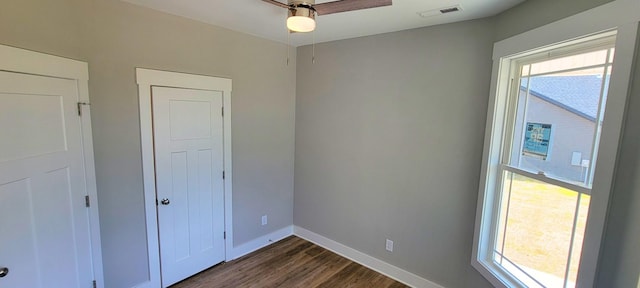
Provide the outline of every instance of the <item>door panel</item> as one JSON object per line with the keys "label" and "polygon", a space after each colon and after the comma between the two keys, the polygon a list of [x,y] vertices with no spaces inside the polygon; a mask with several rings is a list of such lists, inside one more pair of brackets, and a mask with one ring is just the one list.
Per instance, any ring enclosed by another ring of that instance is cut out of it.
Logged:
{"label": "door panel", "polygon": [[6,72],[0,72],[0,149],[0,248],[0,267],[9,267],[9,273],[0,280],[0,287],[89,287],[93,278],[91,256],[88,211],[84,204],[85,182],[80,122],[75,109],[78,97],[76,81]]}
{"label": "door panel", "polygon": [[224,195],[222,175],[223,168],[222,125],[222,93],[215,91],[152,87],[154,140],[156,171],[157,199],[169,199],[168,205],[159,204],[158,212],[162,282],[165,287],[199,272],[224,260]]}
{"label": "door panel", "polygon": [[2,131],[2,135],[14,141],[0,141],[0,161],[4,161],[42,155],[49,153],[66,151],[66,142],[64,130],[64,117],[63,112],[60,108],[63,100],[61,96],[53,95],[31,95],[2,93],[2,105],[0,108],[0,116],[11,121],[3,121],[0,124]]}
{"label": "door panel", "polygon": [[35,227],[34,218],[34,212],[31,203],[31,199],[33,198],[30,179],[22,179],[17,181],[4,184],[0,186],[0,231],[14,234],[10,240],[4,232],[0,238],[0,244],[3,247],[11,247],[11,249],[2,249],[0,252],[0,266],[9,268],[9,274],[0,281],[3,286],[10,287],[40,287],[39,276],[40,269],[32,269],[29,267],[36,267],[37,260],[36,256],[35,229],[30,228]]}

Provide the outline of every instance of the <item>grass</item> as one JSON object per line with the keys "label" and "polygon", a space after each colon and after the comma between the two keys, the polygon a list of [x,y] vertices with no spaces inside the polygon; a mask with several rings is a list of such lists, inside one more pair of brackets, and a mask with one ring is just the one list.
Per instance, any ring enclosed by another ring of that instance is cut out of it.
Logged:
{"label": "grass", "polygon": [[[515,174],[512,182],[505,181],[505,192],[503,196],[501,227],[505,224],[506,202],[511,196],[508,214],[506,235],[500,233],[497,247],[499,251],[503,243],[502,239],[504,235],[504,255],[516,264],[550,274],[559,278],[564,279],[569,252],[575,212],[578,196],[577,192],[531,179]],[[576,226],[576,233],[573,248],[569,273],[569,281],[575,282],[590,200],[590,196],[582,194],[580,198],[579,211]],[[507,192],[511,183],[511,194]]]}

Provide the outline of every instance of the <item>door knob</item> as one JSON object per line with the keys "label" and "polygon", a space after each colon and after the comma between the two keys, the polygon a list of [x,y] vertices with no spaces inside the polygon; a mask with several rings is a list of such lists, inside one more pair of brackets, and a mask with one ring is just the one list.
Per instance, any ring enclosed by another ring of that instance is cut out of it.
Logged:
{"label": "door knob", "polygon": [[170,204],[170,200],[166,198],[165,198],[161,200],[161,204],[164,205],[168,205]]}
{"label": "door knob", "polygon": [[0,278],[4,277],[9,273],[9,269],[6,267],[0,267]]}

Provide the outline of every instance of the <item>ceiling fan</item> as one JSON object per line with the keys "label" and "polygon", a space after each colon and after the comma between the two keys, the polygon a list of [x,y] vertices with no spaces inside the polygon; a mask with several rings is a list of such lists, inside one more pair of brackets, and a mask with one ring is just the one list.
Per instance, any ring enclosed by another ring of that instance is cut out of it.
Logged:
{"label": "ceiling fan", "polygon": [[290,31],[299,32],[310,32],[314,30],[316,26],[315,18],[315,14],[323,15],[358,10],[392,5],[392,0],[342,0],[323,3],[315,4],[315,0],[288,0],[287,4],[279,2],[275,0],[261,0],[283,8],[288,9],[287,27]]}

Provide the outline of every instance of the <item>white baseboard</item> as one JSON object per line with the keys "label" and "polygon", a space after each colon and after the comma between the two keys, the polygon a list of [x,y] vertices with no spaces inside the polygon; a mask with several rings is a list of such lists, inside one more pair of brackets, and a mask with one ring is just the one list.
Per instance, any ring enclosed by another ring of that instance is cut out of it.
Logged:
{"label": "white baseboard", "polygon": [[291,225],[283,228],[257,238],[233,248],[232,259],[236,259],[255,251],[260,249],[285,238],[289,236],[293,235],[293,226]]}
{"label": "white baseboard", "polygon": [[297,236],[342,256],[380,273],[412,287],[429,288],[444,288],[444,287],[414,274],[387,263],[371,256],[349,247],[330,239],[300,227],[294,225],[293,230],[293,234]]}
{"label": "white baseboard", "polygon": [[[257,238],[233,248],[233,255],[232,259],[236,259],[279,241],[291,235],[295,235],[353,261],[396,280],[412,287],[421,288],[444,288],[444,287],[426,279],[392,265],[335,241],[318,234],[297,226],[290,225],[273,232]],[[137,288],[143,288],[150,287],[151,282],[145,282],[134,286]]]}
{"label": "white baseboard", "polygon": [[[151,280],[146,281],[132,286],[132,288],[156,288],[161,287],[160,283],[160,279],[157,279],[157,281]],[[98,287],[100,287],[99,285]],[[106,287],[105,285],[104,287]]]}

